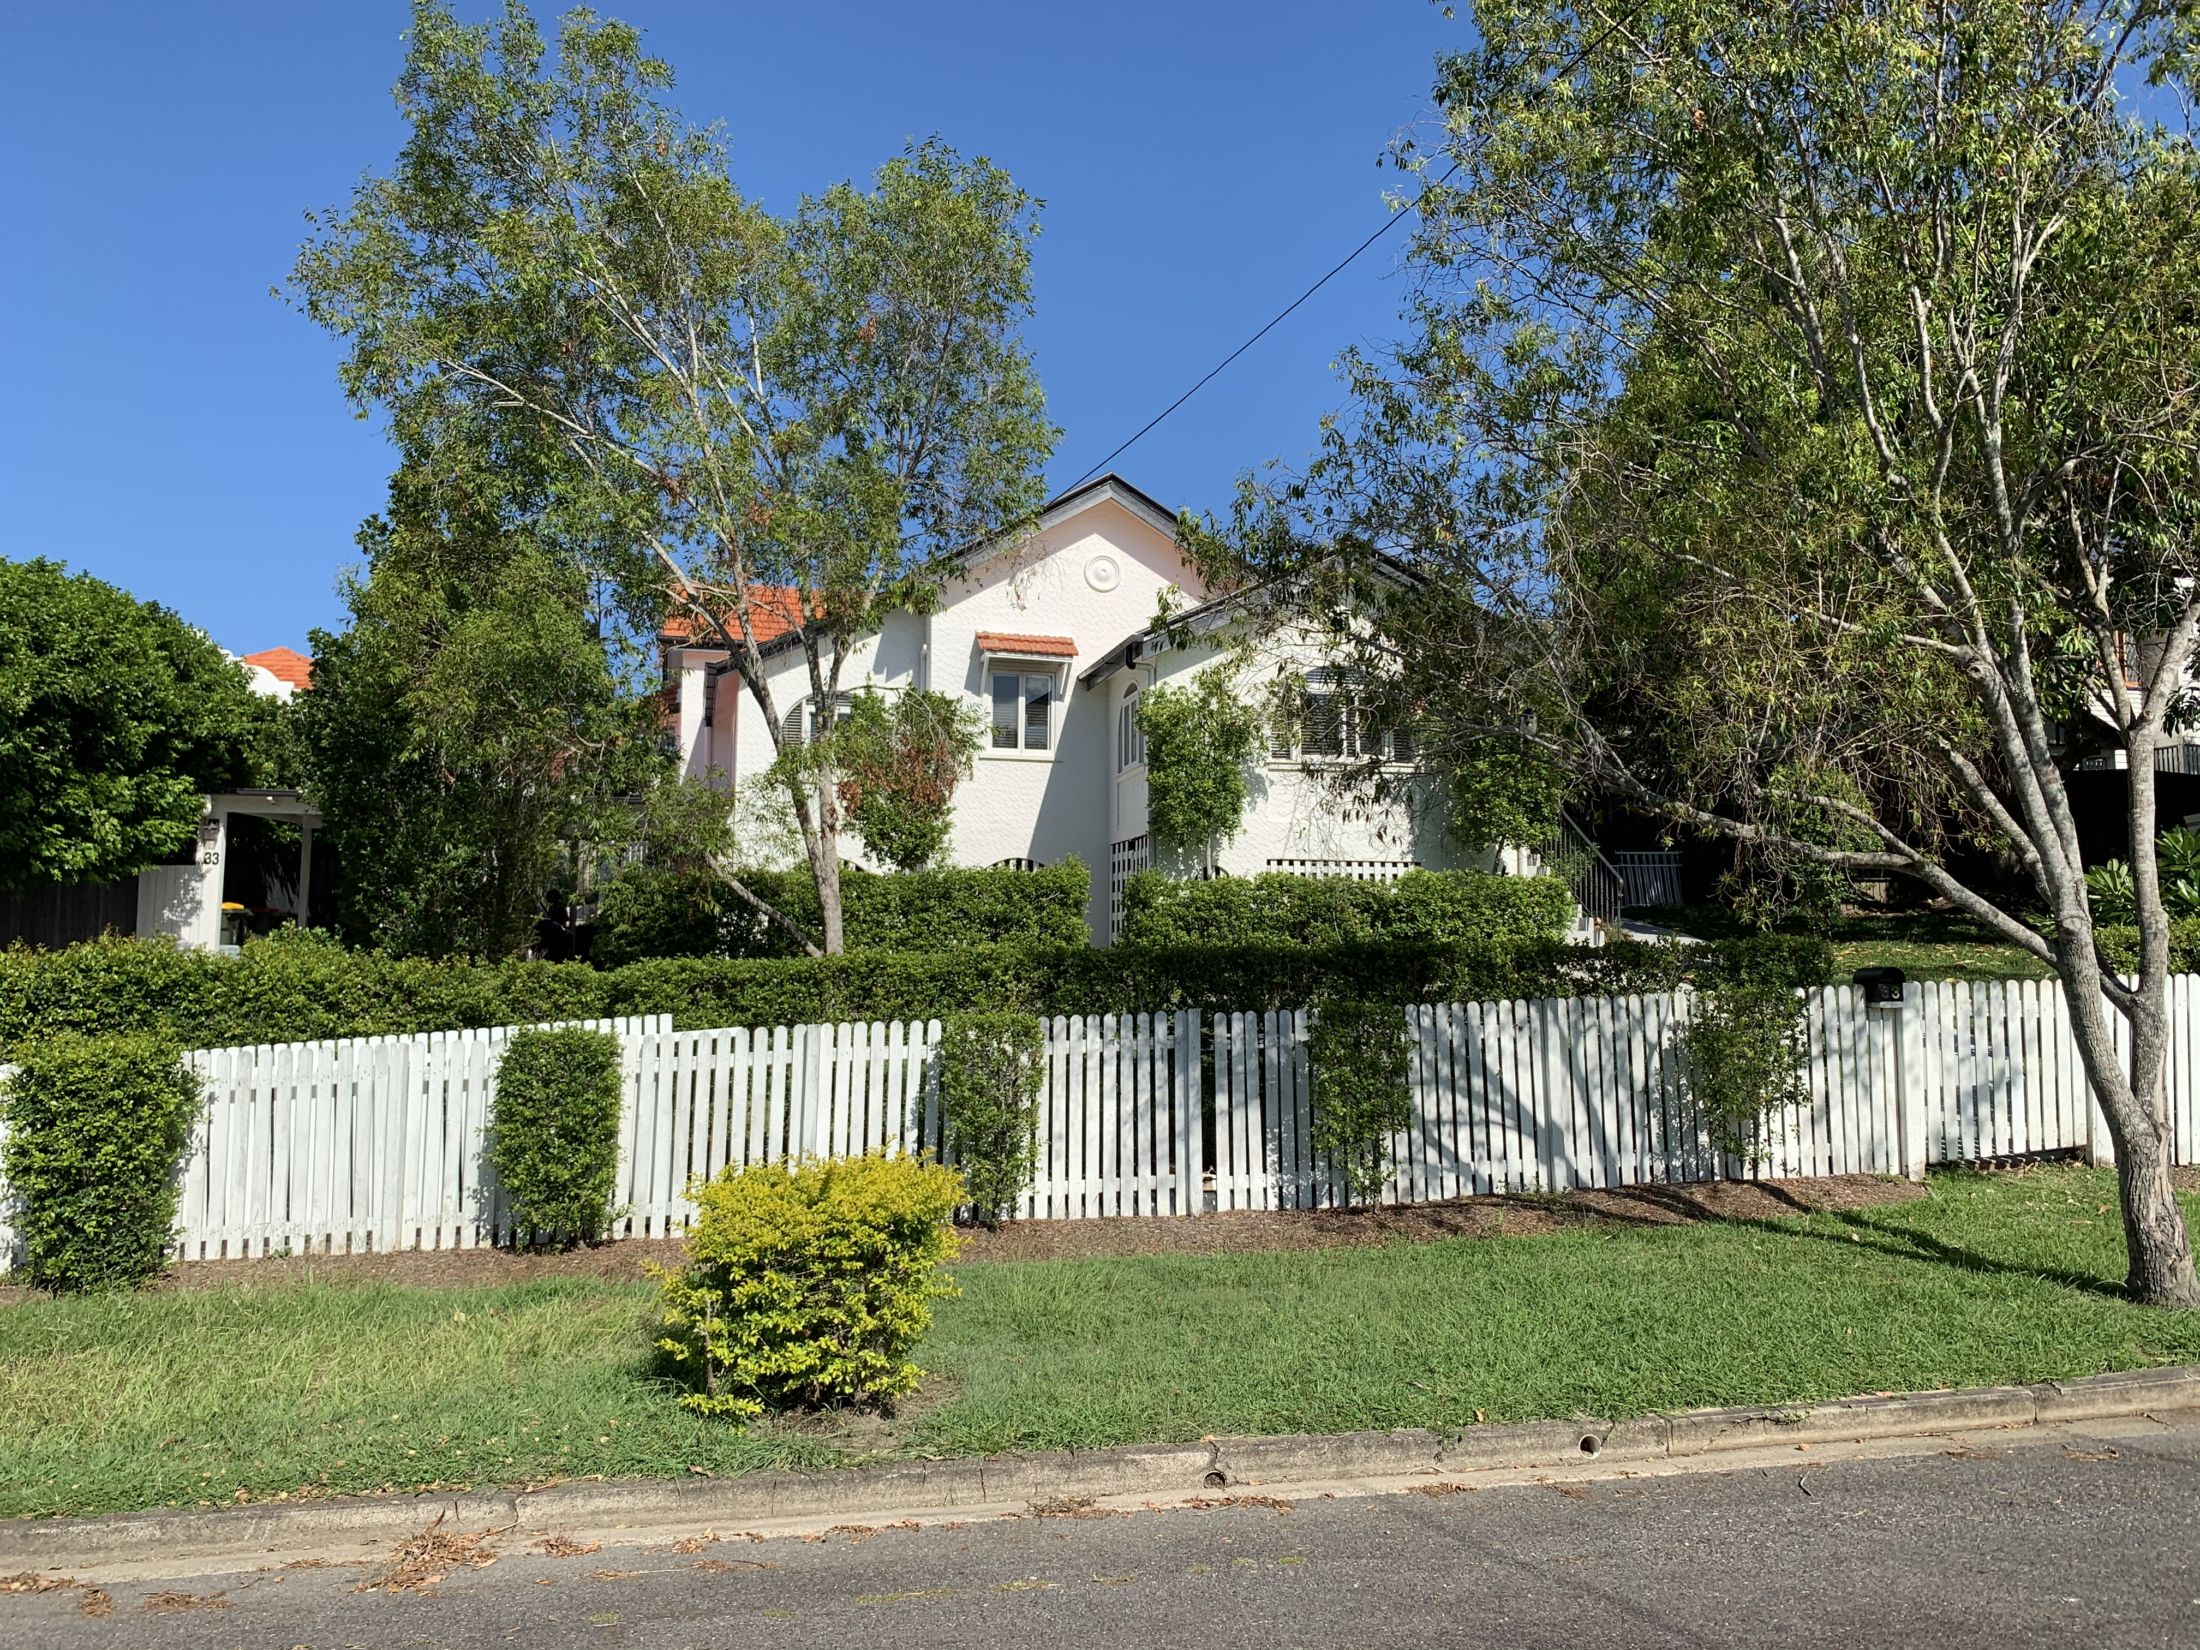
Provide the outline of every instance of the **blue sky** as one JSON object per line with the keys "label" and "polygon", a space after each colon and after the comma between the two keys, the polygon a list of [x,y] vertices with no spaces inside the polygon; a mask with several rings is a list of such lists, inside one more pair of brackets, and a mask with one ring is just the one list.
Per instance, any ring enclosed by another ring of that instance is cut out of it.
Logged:
{"label": "blue sky", "polygon": [[[0,408],[0,556],[56,558],[171,606],[236,652],[305,641],[307,629],[342,622],[335,584],[390,469],[387,445],[342,402],[335,344],[275,297],[312,207],[337,203],[364,171],[388,169],[403,134],[388,93],[402,61],[403,0],[203,5],[78,1],[17,9],[8,25],[13,81],[0,107],[0,200],[11,251],[0,263],[0,341],[9,392]],[[676,99],[689,117],[725,123],[740,185],[776,209],[837,178],[864,175],[910,138],[932,134],[1001,163],[1046,203],[1036,268],[1038,315],[1029,335],[1062,437],[1052,479],[1064,484],[1130,434],[1383,220],[1384,143],[1426,110],[1433,57],[1464,34],[1423,0],[1140,0],[1088,9],[1009,0],[792,5],[749,0],[602,0],[597,9],[635,21],[680,74]],[[1389,335],[1397,304],[1394,240],[1384,241],[1116,465],[1170,505],[1220,506],[1240,469],[1307,451],[1319,416],[1339,400],[1331,365],[1345,343]],[[462,16],[486,16],[491,0],[459,0]]]}

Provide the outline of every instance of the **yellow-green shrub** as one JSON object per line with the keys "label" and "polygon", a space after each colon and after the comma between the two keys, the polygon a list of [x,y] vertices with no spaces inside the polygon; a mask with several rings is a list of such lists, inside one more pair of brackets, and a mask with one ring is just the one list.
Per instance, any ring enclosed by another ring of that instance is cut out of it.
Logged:
{"label": "yellow-green shrub", "polygon": [[662,1291],[661,1349],[694,1387],[680,1401],[694,1411],[748,1420],[770,1409],[836,1403],[881,1403],[912,1391],[922,1374],[905,1355],[930,1326],[932,1301],[956,1291],[938,1269],[958,1248],[949,1219],[966,1194],[958,1174],[917,1158],[873,1156],[789,1165],[765,1164],[728,1172],[692,1191],[700,1213],[687,1239],[687,1266],[655,1269]]}

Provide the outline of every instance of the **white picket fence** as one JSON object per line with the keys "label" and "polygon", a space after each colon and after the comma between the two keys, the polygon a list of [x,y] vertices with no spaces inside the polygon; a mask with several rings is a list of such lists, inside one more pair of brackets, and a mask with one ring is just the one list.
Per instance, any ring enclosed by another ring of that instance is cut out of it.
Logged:
{"label": "white picket fence", "polygon": [[[1809,1102],[1767,1117],[1748,1153],[1722,1151],[1690,1104],[1681,1068],[1680,1035],[1689,1011],[1689,993],[1412,1007],[1413,1123],[1392,1141],[1393,1174],[1382,1201],[1396,1204],[1502,1192],[1543,1192],[1750,1177],[1764,1179],[1851,1174],[1921,1175],[1931,1163],[1996,1161],[2072,1151],[2110,1160],[2105,1125],[2092,1101],[2056,981],[1912,982],[1901,1006],[1870,1007],[1854,985],[1803,992]],[[1312,1147],[1305,1013],[1215,1015],[1211,1030],[1215,1070],[1214,1193],[1219,1208],[1309,1208],[1335,1205],[1342,1189]],[[2171,980],[2169,1081],[2176,1161],[2200,1162],[2200,976]]]}
{"label": "white picket fence", "polygon": [[[1414,1006],[1411,1016],[1413,1122],[1394,1139],[1389,1203],[1483,1194],[1853,1173],[1922,1175],[1928,1164],[2078,1152],[2105,1161],[2106,1144],[2054,981],[1911,983],[1901,1006],[1868,1007],[1858,987],[1805,991],[1809,1103],[1767,1120],[1750,1154],[1721,1152],[1692,1111],[1679,1057],[1690,994]],[[472,1246],[512,1240],[512,1219],[483,1151],[498,1064],[511,1029],[201,1051],[186,1057],[207,1081],[207,1107],[185,1165],[176,1237],[179,1259]],[[1329,1207],[1341,1200],[1336,1176],[1314,1149],[1306,1011],[1200,1015],[1191,1012],[1056,1018],[1048,1024],[1035,1177],[1015,1213],[1047,1219]],[[674,1237],[693,1220],[688,1183],[733,1165],[876,1150],[940,1152],[936,1021],[676,1031],[662,1018],[592,1022],[621,1037],[624,1089],[617,1189],[621,1236]],[[2200,1160],[2200,976],[2172,980],[2169,1078],[2178,1162]],[[0,1226],[0,1271],[15,1247]]]}
{"label": "white picket fence", "polygon": [[1203,1083],[1198,1014],[1188,1013],[1057,1017],[1048,1024],[1046,1079],[1040,1093],[1035,1181],[1015,1212],[1028,1219],[1201,1213],[1204,1203]]}
{"label": "white picket fence", "polygon": [[[184,1060],[204,1078],[208,1105],[185,1159],[174,1251],[180,1259],[244,1258],[278,1253],[471,1247],[511,1238],[510,1216],[484,1151],[496,1067],[515,1027],[193,1051]],[[670,1016],[578,1022],[583,1028],[612,1032],[631,1051],[644,1036],[669,1030]],[[628,1054],[627,1099],[637,1099],[635,1061]],[[621,1110],[623,1122],[637,1115],[631,1102]]]}

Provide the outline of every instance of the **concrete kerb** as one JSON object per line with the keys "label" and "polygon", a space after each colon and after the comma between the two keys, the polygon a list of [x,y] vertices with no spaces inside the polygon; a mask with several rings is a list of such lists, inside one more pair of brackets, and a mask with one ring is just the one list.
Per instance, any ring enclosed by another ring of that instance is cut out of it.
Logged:
{"label": "concrete kerb", "polygon": [[658,1482],[568,1482],[531,1491],[491,1491],[0,1523],[0,1575],[63,1566],[393,1545],[440,1517],[452,1530],[505,1532],[527,1538],[579,1530],[709,1528],[725,1533],[801,1519],[836,1520],[1037,1510],[1111,1497],[1142,1496],[1165,1502],[1299,1483],[1658,1460],[1779,1445],[1918,1436],[2200,1409],[2200,1366],[2179,1366],[2032,1385],[1860,1397],[1806,1405],[1706,1409],[1611,1421],[1595,1418],[1472,1427],[1450,1435],[1420,1429],[1297,1437],[1216,1438],[1198,1443],[893,1463],[870,1467]]}

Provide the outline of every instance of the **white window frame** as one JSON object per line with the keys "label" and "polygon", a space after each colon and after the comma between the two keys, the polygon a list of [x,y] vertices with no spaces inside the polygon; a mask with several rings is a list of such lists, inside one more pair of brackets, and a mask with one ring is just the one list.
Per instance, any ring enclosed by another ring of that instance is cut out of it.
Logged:
{"label": "white window frame", "polygon": [[1145,765],[1144,735],[1138,724],[1138,713],[1141,702],[1141,687],[1134,681],[1127,686],[1120,702],[1117,715],[1117,750],[1116,771],[1120,774]]}
{"label": "white window frame", "polygon": [[[1295,767],[1362,762],[1377,754],[1362,747],[1361,724],[1368,716],[1352,683],[1324,666],[1301,673],[1299,713],[1291,727],[1288,751],[1276,734],[1284,730],[1279,726],[1271,729],[1269,751],[1270,766]],[[1336,718],[1336,750],[1312,751],[1307,746],[1307,733],[1317,699],[1334,706]],[[1379,733],[1380,759],[1385,766],[1411,768],[1416,759],[1409,741],[1409,754],[1402,757],[1396,753],[1396,730],[1384,729]]]}
{"label": "white window frame", "polygon": [[[815,695],[805,694],[782,714],[780,725],[782,749],[789,743],[806,746],[816,739],[818,719],[815,713]],[[848,719],[851,714],[852,691],[843,691],[836,699],[835,725]]]}
{"label": "white window frame", "polygon": [[[1053,761],[1060,742],[1066,673],[1065,660],[991,653],[983,657],[983,683],[980,701],[987,741],[978,754],[982,759],[1036,761]],[[1013,676],[1019,679],[1017,702],[1021,713],[1017,722],[1018,742],[1007,747],[993,742],[999,727],[994,687],[996,677]],[[1045,746],[1036,749],[1029,745],[1029,682],[1042,679],[1047,683],[1048,710]]]}

